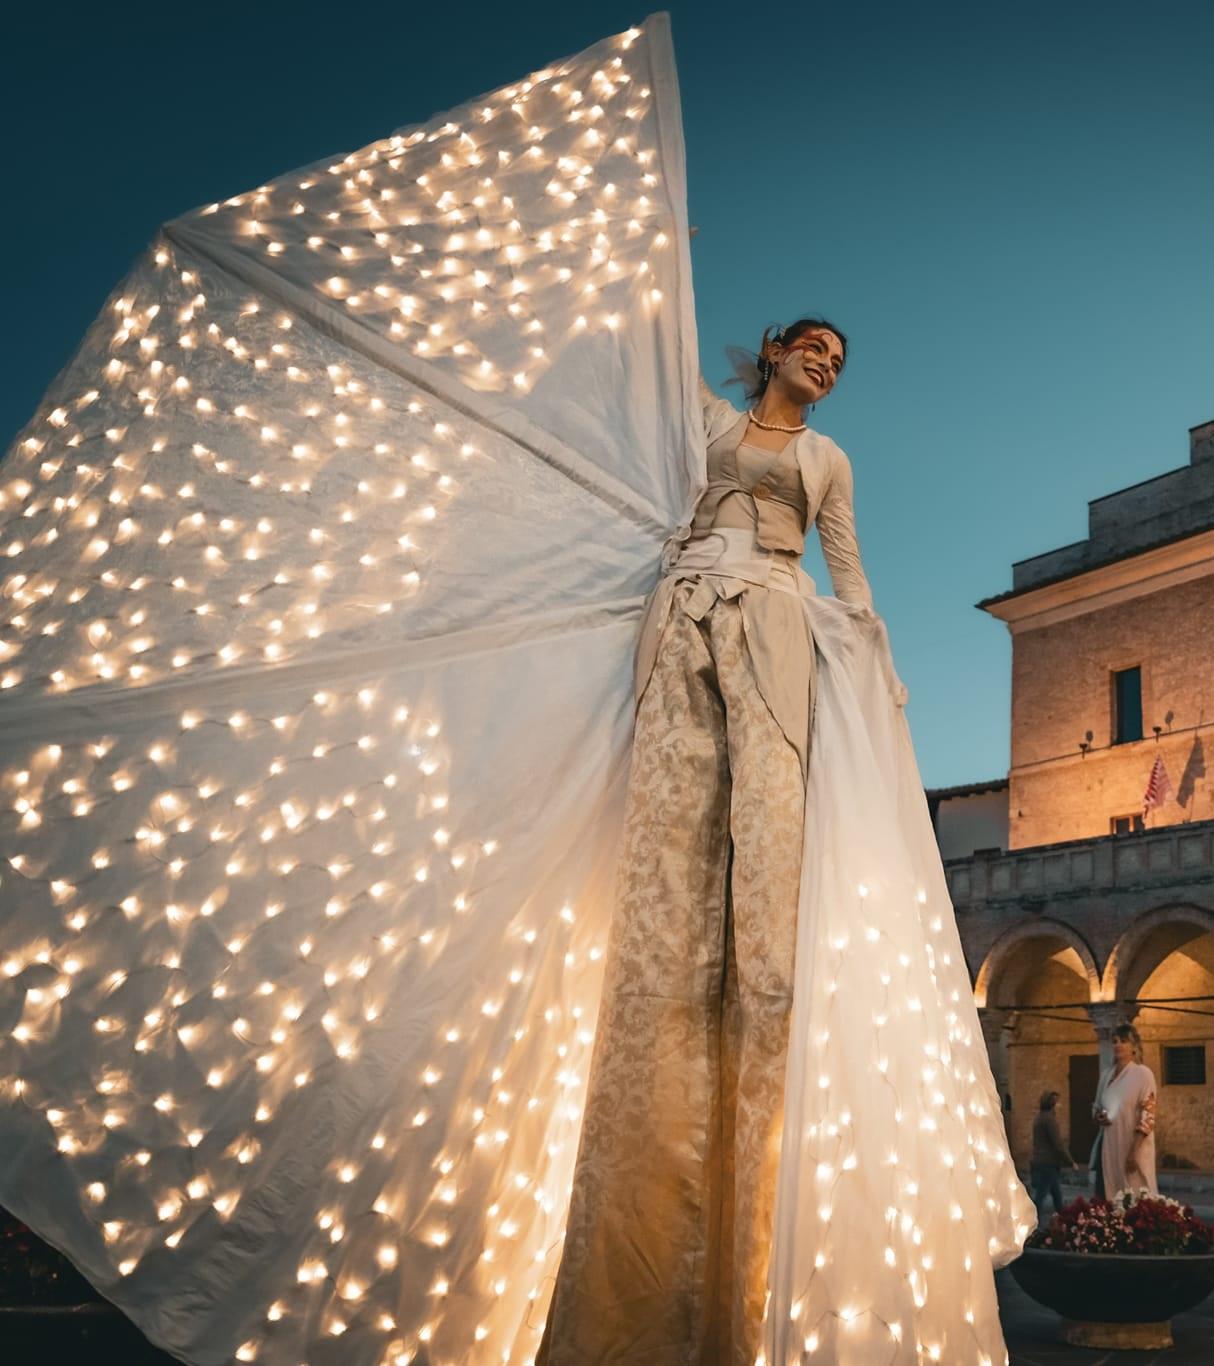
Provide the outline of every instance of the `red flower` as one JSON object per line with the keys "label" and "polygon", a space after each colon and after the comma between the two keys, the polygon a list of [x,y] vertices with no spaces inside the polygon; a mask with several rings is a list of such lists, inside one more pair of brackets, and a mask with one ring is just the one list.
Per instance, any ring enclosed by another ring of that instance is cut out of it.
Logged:
{"label": "red flower", "polygon": [[1063,1250],[1142,1253],[1169,1255],[1206,1252],[1214,1245],[1214,1230],[1196,1217],[1191,1207],[1163,1197],[1120,1192],[1111,1200],[1079,1197],[1054,1215],[1047,1229],[1032,1236],[1028,1243]]}

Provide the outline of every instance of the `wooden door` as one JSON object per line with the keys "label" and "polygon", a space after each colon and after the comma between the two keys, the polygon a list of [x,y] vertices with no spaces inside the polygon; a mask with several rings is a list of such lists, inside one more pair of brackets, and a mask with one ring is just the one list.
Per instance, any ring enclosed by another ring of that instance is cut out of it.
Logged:
{"label": "wooden door", "polygon": [[1096,1053],[1069,1056],[1069,1126],[1067,1138],[1071,1153],[1079,1163],[1086,1164],[1098,1127],[1091,1113],[1099,1079],[1099,1057]]}

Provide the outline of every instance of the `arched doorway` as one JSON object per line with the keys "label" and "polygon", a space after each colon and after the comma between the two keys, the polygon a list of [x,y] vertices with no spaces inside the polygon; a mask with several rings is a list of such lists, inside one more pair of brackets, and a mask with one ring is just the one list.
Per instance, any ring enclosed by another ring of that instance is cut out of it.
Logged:
{"label": "arched doorway", "polygon": [[[992,947],[978,974],[974,992],[982,1013],[993,1068],[1005,1102],[1005,1116],[1011,1148],[1018,1165],[1027,1164],[1031,1152],[1032,1126],[1042,1093],[1050,1089],[1059,1092],[1057,1114],[1076,1161],[1085,1162],[1095,1132],[1090,1109],[1099,1073],[1098,1042],[1086,1008],[1097,997],[1100,979],[1092,952],[1080,935],[1062,922],[1034,918],[1011,928]],[[991,1022],[998,1022],[998,1041]]]}
{"label": "arched doorway", "polygon": [[1156,1152],[1159,1169],[1214,1168],[1214,1132],[1211,1125],[1214,1086],[1214,915],[1196,906],[1161,907],[1140,917],[1125,933],[1112,954],[1105,972],[1105,994],[1119,1003],[1125,1016],[1132,1018],[1144,1042],[1144,1060],[1155,1074],[1157,1085]]}

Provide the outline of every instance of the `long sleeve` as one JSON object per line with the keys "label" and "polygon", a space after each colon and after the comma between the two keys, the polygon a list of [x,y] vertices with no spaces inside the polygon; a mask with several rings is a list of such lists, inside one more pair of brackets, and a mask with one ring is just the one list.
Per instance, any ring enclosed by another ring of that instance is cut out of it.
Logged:
{"label": "long sleeve", "polygon": [[871,589],[862,565],[854,515],[854,484],[850,462],[844,451],[831,442],[833,465],[830,480],[815,519],[824,556],[830,575],[835,596],[844,603],[863,609],[870,625],[880,631],[883,641],[884,665],[892,699],[897,707],[904,707],[909,699],[909,691],[897,673],[885,624],[875,610]]}
{"label": "long sleeve", "polygon": [[705,379],[701,370],[699,374],[699,388],[702,410],[706,419],[712,406],[720,401]]}
{"label": "long sleeve", "polygon": [[700,371],[699,376],[699,390],[705,434],[707,440],[713,439],[741,416],[740,412],[729,400],[721,397],[714,392]]}
{"label": "long sleeve", "polygon": [[1049,1140],[1053,1147],[1056,1161],[1063,1165],[1074,1166],[1075,1162],[1063,1137],[1057,1117],[1053,1111],[1048,1111],[1047,1116],[1047,1123],[1049,1134]]}
{"label": "long sleeve", "polygon": [[[729,403],[715,394],[704,378],[702,371],[698,371],[698,384],[701,407],[704,441],[709,443],[721,428],[726,412],[736,419],[738,415]],[[688,511],[686,521],[681,523],[665,540],[662,547],[661,560],[664,571],[669,569],[678,557],[691,535],[695,506]]]}
{"label": "long sleeve", "polygon": [[816,522],[823,554],[830,574],[835,596],[847,603],[873,607],[872,592],[861,562],[860,551],[855,525],[853,476],[849,459],[838,446],[833,446],[835,463],[830,482],[816,517]]}
{"label": "long sleeve", "polygon": [[1100,1076],[1095,1096],[1091,1106],[1091,1112],[1094,1119],[1104,1104],[1104,1094],[1107,1083],[1111,1077],[1111,1069],[1106,1069]]}
{"label": "long sleeve", "polygon": [[1156,1116],[1156,1088],[1154,1076],[1147,1067],[1143,1067],[1144,1074],[1137,1103],[1137,1122],[1135,1126],[1136,1132],[1148,1137],[1154,1131]]}

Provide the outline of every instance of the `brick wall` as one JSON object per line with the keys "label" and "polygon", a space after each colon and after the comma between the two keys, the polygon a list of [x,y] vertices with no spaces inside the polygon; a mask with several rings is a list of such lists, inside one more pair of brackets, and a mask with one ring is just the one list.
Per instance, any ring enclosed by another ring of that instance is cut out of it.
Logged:
{"label": "brick wall", "polygon": [[[1057,1111],[1064,1138],[1069,1142],[1068,1125],[1069,1097],[1069,1056],[1073,1053],[1097,1052],[1096,1036],[1084,1012],[1058,1012],[1077,1016],[1074,1023],[1023,1014],[1019,1016],[1007,1050],[1012,1109],[1006,1120],[1014,1159],[1022,1166],[1030,1160],[1032,1126],[1042,1092],[1049,1088],[1060,1092]],[[1063,1002],[1082,1002],[1088,999],[1086,983],[1068,966],[1048,958],[1015,987],[1018,1003],[1045,1007]],[[1081,1163],[1087,1154],[1073,1153]]]}
{"label": "brick wall", "polygon": [[[1168,1154],[1205,1171],[1214,1169],[1214,1108],[1214,1018],[1143,1006],[1134,1021],[1144,1041],[1144,1062],[1154,1071],[1158,1087],[1156,1143],[1160,1165]],[[1097,1054],[1098,1047],[1093,1029],[1083,1015],[1074,1023],[1020,1014],[1008,1045],[1008,1077],[1013,1107],[1007,1118],[1013,1156],[1020,1166],[1030,1161],[1032,1124],[1042,1092],[1049,1088],[1061,1092],[1057,1110],[1064,1137],[1069,1142],[1069,1058],[1076,1054]],[[1145,981],[1140,994],[1143,998],[1182,998],[1214,995],[1214,972],[1182,950],[1171,953]],[[1083,999],[1077,976],[1067,967],[1051,959],[1041,964],[1029,979],[1018,984],[1015,992],[1021,1004],[1042,1006]],[[1164,1085],[1163,1048],[1169,1044],[1200,1044],[1206,1049],[1207,1081],[1204,1086]],[[1209,959],[1208,936],[1188,947]],[[1214,1010],[1214,1002],[1193,1001],[1196,1010]],[[1072,1146],[1072,1153],[1081,1164],[1088,1155]]]}
{"label": "brick wall", "polygon": [[[1156,752],[1162,754],[1175,790],[1182,799],[1152,814],[1151,825],[1214,817],[1214,785],[1206,775],[1206,749],[1214,740],[1214,577],[1205,577],[1013,636],[1012,725],[1012,766],[1009,776],[1009,848],[1016,848],[1109,834],[1111,817],[1138,810]],[[1111,746],[1113,713],[1112,670],[1141,665],[1144,741]],[[1092,751],[1082,758],[1077,747],[1087,730],[1093,731]],[[1151,727],[1157,723],[1164,727],[1163,737],[1156,743]]]}
{"label": "brick wall", "polygon": [[[1214,1087],[1210,1066],[1214,1061],[1209,1043],[1214,1037],[1214,1018],[1144,1007],[1134,1021],[1144,1039],[1144,1060],[1154,1073],[1159,1087],[1156,1139],[1157,1155],[1174,1154],[1202,1169],[1214,1168],[1214,1126],[1211,1122]],[[1214,995],[1214,973],[1182,951],[1171,954],[1147,979],[1140,992],[1142,998],[1170,998]],[[1206,1048],[1207,1082],[1205,1086],[1169,1086],[1164,1083],[1163,1047],[1168,1044],[1201,1044]],[[1194,1001],[1196,1010],[1214,1010],[1214,1001]],[[1194,945],[1194,952],[1203,951],[1204,945]]]}

